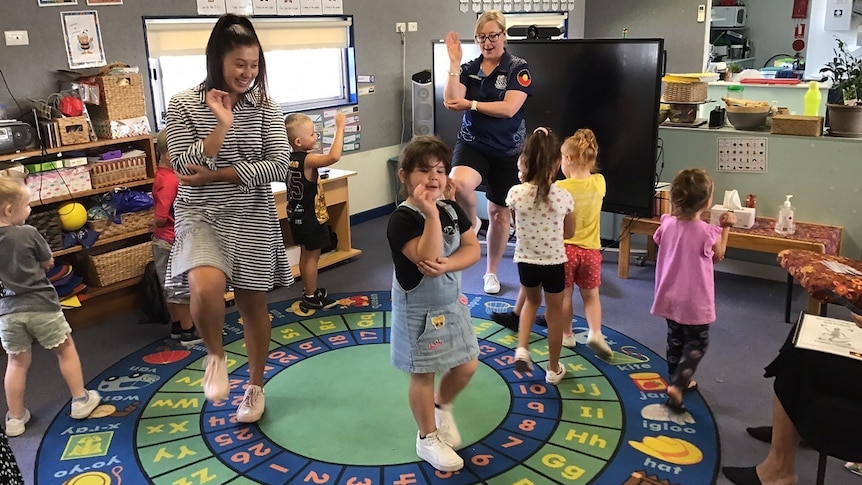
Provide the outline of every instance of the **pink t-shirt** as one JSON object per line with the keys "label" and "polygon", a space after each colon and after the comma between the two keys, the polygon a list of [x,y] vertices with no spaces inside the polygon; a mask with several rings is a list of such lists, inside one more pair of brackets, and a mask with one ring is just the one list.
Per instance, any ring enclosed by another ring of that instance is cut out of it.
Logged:
{"label": "pink t-shirt", "polygon": [[671,215],[666,214],[661,216],[661,223],[653,238],[658,246],[655,280],[655,296],[651,311],[652,314],[684,324],[699,325],[715,322],[715,307],[713,247],[721,235],[722,228],[700,220],[681,220]]}

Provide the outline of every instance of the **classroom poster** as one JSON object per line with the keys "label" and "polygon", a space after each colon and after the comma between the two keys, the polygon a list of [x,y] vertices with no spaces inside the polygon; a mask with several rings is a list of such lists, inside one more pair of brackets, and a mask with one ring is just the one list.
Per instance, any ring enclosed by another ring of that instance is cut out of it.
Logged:
{"label": "classroom poster", "polygon": [[200,15],[222,15],[226,13],[226,7],[225,0],[197,0],[197,13]]}
{"label": "classroom poster", "polygon": [[233,14],[245,16],[251,16],[253,13],[252,0],[226,0],[226,11]]}
{"label": "classroom poster", "polygon": [[60,13],[62,23],[68,62],[70,69],[77,69],[103,66],[107,64],[101,36],[97,11],[65,11]]}
{"label": "classroom poster", "polygon": [[301,9],[300,0],[277,0],[277,14],[284,16],[298,16],[302,14]]}
{"label": "classroom poster", "polygon": [[254,0],[252,5],[253,11],[253,15],[257,16],[264,15],[277,15],[277,0]]}
{"label": "classroom poster", "polygon": [[308,15],[323,15],[322,6],[322,0],[300,0],[301,14],[305,16]]}

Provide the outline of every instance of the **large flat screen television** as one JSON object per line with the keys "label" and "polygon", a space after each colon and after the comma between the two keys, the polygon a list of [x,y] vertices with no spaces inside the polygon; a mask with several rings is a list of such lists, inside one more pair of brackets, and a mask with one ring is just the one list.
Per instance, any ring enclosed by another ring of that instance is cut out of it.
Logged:
{"label": "large flat screen television", "polygon": [[[607,192],[603,206],[603,211],[645,217],[652,217],[655,183],[659,108],[663,55],[663,39],[586,39],[582,40],[540,40],[512,41],[507,44],[508,51],[528,61],[533,82],[533,94],[525,103],[525,116],[528,133],[538,126],[548,126],[563,137],[573,134],[579,128],[588,127],[596,133],[599,146],[599,167],[607,182]],[[445,43],[433,42],[434,119],[435,133],[453,146],[461,124],[462,112],[447,111],[443,105],[443,93],[448,76],[449,61]],[[463,40],[463,62],[479,56],[479,50],[472,40]]]}

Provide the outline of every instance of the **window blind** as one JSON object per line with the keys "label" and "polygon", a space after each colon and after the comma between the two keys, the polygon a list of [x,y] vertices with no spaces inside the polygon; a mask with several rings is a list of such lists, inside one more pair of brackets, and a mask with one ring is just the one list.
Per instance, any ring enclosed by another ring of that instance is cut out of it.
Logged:
{"label": "window blind", "polygon": [[[350,18],[317,18],[285,17],[283,18],[251,19],[261,43],[265,51],[276,50],[330,48],[349,48],[349,28],[352,22]],[[189,55],[203,55],[216,18],[160,18],[158,19],[144,19],[149,57]]]}

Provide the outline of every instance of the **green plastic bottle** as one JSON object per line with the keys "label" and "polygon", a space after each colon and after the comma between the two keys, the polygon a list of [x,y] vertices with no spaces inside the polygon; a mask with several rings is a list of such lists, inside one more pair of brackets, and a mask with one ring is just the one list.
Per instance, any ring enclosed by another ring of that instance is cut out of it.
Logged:
{"label": "green plastic bottle", "polygon": [[821,102],[821,94],[819,90],[819,83],[816,81],[810,81],[808,88],[804,96],[804,115],[809,116],[818,116]]}

